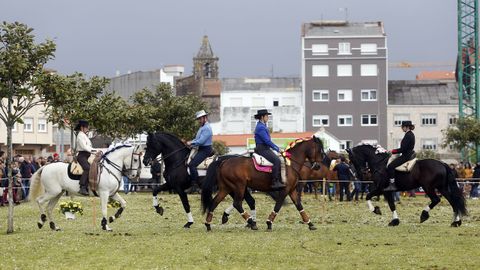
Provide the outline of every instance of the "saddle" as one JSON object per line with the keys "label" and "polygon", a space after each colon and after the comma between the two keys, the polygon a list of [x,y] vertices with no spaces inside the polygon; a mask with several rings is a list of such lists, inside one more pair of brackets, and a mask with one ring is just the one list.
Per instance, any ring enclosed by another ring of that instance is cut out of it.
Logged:
{"label": "saddle", "polygon": [[[399,166],[395,168],[396,171],[405,172],[410,172],[416,163],[418,159],[417,160],[416,155],[417,154],[413,153],[408,161]],[[389,159],[387,166],[395,159],[398,157],[398,154],[393,154]]]}
{"label": "saddle", "polygon": [[[272,173],[273,168],[273,164],[264,157],[254,152],[252,154],[252,161],[256,170],[260,172],[268,173]],[[285,161],[284,159],[280,159],[281,163],[281,168],[280,168],[282,180],[283,183],[286,183],[287,176],[286,174]]]}
{"label": "saddle", "polygon": [[[203,162],[198,165],[197,168],[199,170],[207,170],[208,166],[214,161],[215,157],[215,154],[212,150],[212,153],[210,153],[210,156],[206,158]],[[187,160],[187,164],[191,163],[190,162],[195,156],[198,152],[198,148],[192,148],[188,159]]]}
{"label": "saddle", "polygon": [[[94,154],[93,154],[89,157],[88,161],[90,165],[89,176],[89,189],[93,191],[95,191],[98,183],[98,170],[99,166],[98,164],[100,161],[102,157],[103,153],[99,151]],[[67,170],[68,170],[68,177],[74,180],[80,180],[81,176],[82,175],[84,170],[83,169],[80,165],[76,159],[74,159],[68,166]]]}

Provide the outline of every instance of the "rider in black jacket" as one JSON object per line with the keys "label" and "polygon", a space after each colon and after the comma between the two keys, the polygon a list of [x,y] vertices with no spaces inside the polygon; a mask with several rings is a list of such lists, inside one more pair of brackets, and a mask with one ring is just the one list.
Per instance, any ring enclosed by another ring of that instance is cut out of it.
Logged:
{"label": "rider in black jacket", "polygon": [[405,133],[404,137],[401,142],[400,148],[391,151],[392,154],[397,154],[401,153],[401,155],[390,163],[387,167],[387,172],[388,178],[390,182],[388,187],[383,190],[386,191],[396,191],[397,189],[395,182],[395,168],[401,165],[409,160],[414,152],[413,150],[415,145],[415,136],[412,131],[416,128],[411,121],[402,121],[402,129]]}

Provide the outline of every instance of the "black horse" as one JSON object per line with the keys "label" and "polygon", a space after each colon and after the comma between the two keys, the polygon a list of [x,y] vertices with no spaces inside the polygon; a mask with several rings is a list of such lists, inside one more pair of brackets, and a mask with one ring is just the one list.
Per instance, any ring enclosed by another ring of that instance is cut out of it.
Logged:
{"label": "black horse", "polygon": [[[440,202],[440,198],[437,194],[436,190],[446,198],[452,207],[454,214],[451,226],[456,227],[460,226],[462,222],[461,217],[468,214],[467,212],[465,199],[457,184],[453,171],[448,165],[440,161],[431,159],[418,160],[410,172],[395,172],[395,182],[399,191],[405,191],[417,188],[421,186],[432,201],[422,212],[420,218],[420,222],[426,221],[429,217],[429,211],[435,207]],[[350,159],[353,163],[357,171],[364,171],[367,164],[372,171],[372,179],[374,183],[373,187],[367,195],[366,199],[370,210],[377,214],[381,214],[379,207],[373,207],[370,199],[383,193],[388,202],[390,209],[393,213],[393,218],[388,226],[397,226],[400,222],[396,210],[394,201],[393,192],[384,192],[383,189],[388,185],[388,181],[384,181],[386,178],[386,167],[388,159],[390,155],[388,152],[378,153],[377,147],[370,145],[359,145],[351,149],[347,149]],[[359,177],[363,181],[363,176],[360,172]]]}
{"label": "black horse", "polygon": [[[157,197],[158,193],[161,191],[175,190],[179,196],[187,216],[187,223],[183,226],[186,228],[190,228],[194,221],[191,212],[187,194],[185,190],[191,187],[191,183],[187,169],[187,160],[191,150],[176,136],[172,134],[164,132],[158,132],[157,134],[149,133],[147,139],[146,150],[143,161],[144,165],[150,164],[160,153],[165,164],[164,179],[165,177],[165,184],[159,186],[155,186],[153,190],[153,204],[158,214],[163,215],[164,209],[159,205]],[[250,193],[246,192],[245,198],[251,209],[255,209],[254,200]],[[226,159],[230,157],[222,157],[222,159]]]}

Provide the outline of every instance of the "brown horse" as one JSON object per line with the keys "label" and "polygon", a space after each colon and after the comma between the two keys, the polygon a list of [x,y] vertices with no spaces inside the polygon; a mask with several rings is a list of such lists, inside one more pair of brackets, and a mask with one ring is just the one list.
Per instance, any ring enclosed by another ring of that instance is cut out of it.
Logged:
{"label": "brown horse", "polygon": [[[319,165],[321,166],[319,170],[313,170],[306,166],[302,167],[300,171],[299,176],[300,180],[324,180],[322,179],[331,180],[336,180],[337,176],[336,172],[330,169],[330,161],[335,160],[339,158],[339,154],[334,150],[330,150],[327,154],[328,159],[326,159]],[[317,192],[318,188],[323,181],[315,181],[313,183],[315,199],[318,199]],[[303,182],[299,182],[297,190],[300,196],[307,182],[301,181]]]}
{"label": "brown horse", "polygon": [[[228,159],[215,161],[209,166],[202,190],[201,196],[203,213],[208,212],[205,225],[208,231],[212,230],[210,224],[213,218],[213,212],[220,202],[230,193],[234,193],[234,207],[241,213],[243,218],[250,224],[255,223],[248,213],[243,210],[242,202],[246,188],[267,192],[272,191],[271,186],[272,178],[270,173],[260,172],[256,170],[250,157],[236,157]],[[312,138],[301,141],[297,140],[295,145],[293,145],[284,153],[284,157],[288,156],[286,170],[286,188],[279,191],[274,209],[269,216],[267,222],[268,230],[271,230],[274,219],[281,208],[286,196],[290,196],[301,216],[303,221],[308,224],[310,230],[315,230],[315,227],[304,210],[296,190],[300,171],[304,165],[304,162],[307,158],[311,163],[313,168],[317,168],[325,155],[322,142],[315,134]],[[212,200],[212,194],[216,184],[218,187],[218,193]]]}

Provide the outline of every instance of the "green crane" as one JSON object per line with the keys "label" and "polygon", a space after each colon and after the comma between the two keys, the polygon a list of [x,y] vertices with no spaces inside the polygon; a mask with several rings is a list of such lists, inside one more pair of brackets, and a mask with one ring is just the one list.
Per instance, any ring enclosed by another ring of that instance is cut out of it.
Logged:
{"label": "green crane", "polygon": [[[479,28],[478,23],[478,0],[457,0],[458,32],[458,54],[456,75],[458,83],[459,111],[459,117],[473,117],[480,120],[480,112],[479,103],[480,105],[479,78],[479,56],[478,51],[479,47],[478,32]],[[475,152],[476,160],[480,161],[479,141],[472,146]],[[469,150],[462,152],[462,158],[468,157]]]}

